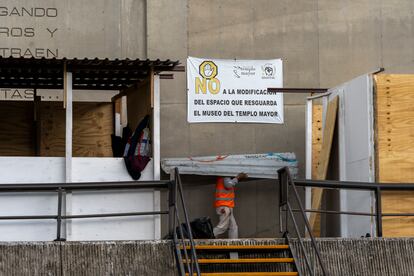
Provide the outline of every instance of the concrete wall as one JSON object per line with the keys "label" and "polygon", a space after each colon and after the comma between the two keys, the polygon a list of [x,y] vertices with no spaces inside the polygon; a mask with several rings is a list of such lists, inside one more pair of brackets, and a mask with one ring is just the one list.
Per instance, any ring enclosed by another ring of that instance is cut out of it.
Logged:
{"label": "concrete wall", "polygon": [[[11,48],[32,49],[40,48],[39,54],[57,51],[59,57],[162,58],[178,59],[183,63],[188,55],[203,57],[257,59],[284,58],[284,87],[332,87],[373,69],[383,66],[393,72],[411,72],[414,64],[414,24],[412,17],[414,6],[411,0],[391,0],[387,1],[365,0],[334,1],[330,0],[225,0],[173,0],[94,0],[86,1],[18,0],[2,0],[0,14],[11,13],[13,8],[50,7],[57,9],[57,17],[0,16],[0,28],[34,28],[34,37],[12,37],[0,32],[1,45],[0,54],[10,55]],[[186,91],[185,74],[177,73],[174,80],[162,80],[161,85],[161,157],[174,157],[238,153],[252,153],[272,151],[294,151],[299,158],[299,176],[304,176],[305,138],[305,95],[285,95],[285,125],[233,124],[187,124],[186,119]],[[260,216],[259,222],[273,221],[273,214],[263,210],[270,209],[267,198],[263,198],[270,186],[264,188],[258,184],[253,187],[242,188],[238,196],[240,217],[239,223],[246,236],[262,234],[251,229],[250,222]],[[196,200],[188,198],[190,208],[211,208],[209,201],[202,205]],[[202,198],[206,190],[191,190],[195,198]],[[253,206],[261,212],[251,211]]]}
{"label": "concrete wall", "polygon": [[19,275],[23,276],[36,275],[64,276],[98,275],[102,276],[117,275],[140,275],[144,276],[157,275],[173,276],[177,275],[175,265],[175,260],[170,242],[148,242],[138,241],[132,242],[129,241],[125,242],[84,242],[80,243],[60,242],[26,243],[1,243],[0,275]]}
{"label": "concrete wall", "polygon": [[[124,242],[49,242],[27,243],[0,243],[0,275],[57,275],[135,275],[148,276],[157,275],[170,276],[177,275],[174,256],[171,241],[126,241]],[[414,253],[414,239],[319,239],[317,243],[321,253],[328,275],[411,275],[414,270],[414,262],[412,257]],[[200,244],[264,245],[285,244],[285,239],[256,240],[252,239],[244,240],[227,240],[199,241]],[[305,269],[303,256],[300,250],[298,241],[291,240],[290,245],[295,257],[295,261],[300,269]],[[311,259],[315,258],[309,241],[305,241],[305,248]],[[321,275],[318,269],[316,275]],[[306,273],[302,275],[310,275]]]}
{"label": "concrete wall", "polygon": [[[412,256],[414,253],[414,240],[409,238],[405,239],[379,239],[363,238],[361,239],[318,239],[317,244],[328,276],[329,275],[371,275],[375,276],[392,275],[412,275],[414,268],[414,262]],[[307,269],[303,256],[303,252],[300,247],[299,241],[291,239],[290,243],[297,265],[304,275],[311,275]],[[304,242],[306,253],[310,259],[316,262],[314,249],[311,246],[311,242],[308,240]],[[315,275],[321,275],[320,266],[316,265]]]}

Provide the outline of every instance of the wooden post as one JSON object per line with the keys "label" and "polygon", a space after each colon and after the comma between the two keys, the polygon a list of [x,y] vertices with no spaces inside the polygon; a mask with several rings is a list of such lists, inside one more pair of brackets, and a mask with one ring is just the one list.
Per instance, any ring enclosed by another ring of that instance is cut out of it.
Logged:
{"label": "wooden post", "polygon": [[157,76],[159,80],[159,75],[154,75],[154,70],[151,66],[150,73],[150,86],[151,98],[150,100],[151,104],[151,108],[154,108],[155,94],[154,96],[155,90],[154,86],[155,84],[155,77]]}
{"label": "wooden post", "polygon": [[154,78],[153,93],[154,97],[153,116],[153,124],[152,128],[153,130],[153,146],[154,168],[154,180],[160,180],[160,79],[159,75],[155,75]]}
{"label": "wooden post", "polygon": [[[72,72],[67,72],[65,67],[64,84],[65,84],[64,91],[64,96],[65,102],[64,106],[66,109],[65,148],[65,182],[68,183],[72,182],[72,153],[73,119],[73,105],[72,76]],[[62,207],[61,211],[63,215],[71,215],[71,210],[72,194],[66,192],[62,194],[63,198]],[[62,224],[62,238],[66,240],[71,234],[71,222],[65,220]]]}
{"label": "wooden post", "polygon": [[[338,95],[333,100],[329,102],[326,115],[325,128],[324,126],[323,135],[322,147],[319,159],[319,164],[315,178],[317,180],[325,180],[327,175],[328,168],[333,138],[336,121],[338,105]],[[313,188],[314,194],[312,201],[312,209],[319,209],[321,205],[323,193],[323,188]],[[309,221],[312,229],[314,229],[316,220],[316,213],[311,213]]]}
{"label": "wooden post", "polygon": [[[160,75],[153,75],[151,77],[153,85],[151,85],[151,94],[153,98],[153,106],[152,110],[153,114],[152,124],[153,138],[152,145],[153,143],[153,150],[154,172],[154,180],[160,180]],[[161,239],[161,226],[160,217],[158,214],[155,218],[155,239]],[[154,210],[160,209],[160,191],[154,191]]]}
{"label": "wooden post", "polygon": [[[312,114],[313,108],[313,102],[312,98],[307,100],[306,119],[306,179],[311,179],[312,177],[312,134],[313,118]],[[306,209],[310,209],[311,207],[311,189],[312,188],[308,187],[305,190],[305,203]],[[308,220],[310,215],[308,212],[307,214]]]}
{"label": "wooden post", "polygon": [[66,101],[65,105],[66,109],[66,127],[65,134],[66,132],[65,145],[65,178],[67,183],[72,182],[72,140],[73,118],[72,109],[73,105],[72,100],[72,72],[66,72],[64,77],[65,81],[65,97]]}
{"label": "wooden post", "polygon": [[41,97],[37,95],[37,89],[34,89],[34,121],[35,137],[34,141],[35,153],[36,157],[41,155],[41,128],[40,111]]}

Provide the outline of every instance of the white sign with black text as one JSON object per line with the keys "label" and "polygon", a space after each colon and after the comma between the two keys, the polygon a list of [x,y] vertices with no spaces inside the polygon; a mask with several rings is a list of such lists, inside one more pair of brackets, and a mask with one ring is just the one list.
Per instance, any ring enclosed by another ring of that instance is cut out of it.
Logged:
{"label": "white sign with black text", "polygon": [[230,60],[208,59],[189,57],[187,60],[187,82],[188,104],[188,122],[192,123],[211,122],[237,122],[260,123],[272,123],[281,124],[284,122],[283,107],[283,97],[282,93],[272,93],[267,91],[268,87],[277,88],[283,87],[283,68],[281,59],[263,60]]}

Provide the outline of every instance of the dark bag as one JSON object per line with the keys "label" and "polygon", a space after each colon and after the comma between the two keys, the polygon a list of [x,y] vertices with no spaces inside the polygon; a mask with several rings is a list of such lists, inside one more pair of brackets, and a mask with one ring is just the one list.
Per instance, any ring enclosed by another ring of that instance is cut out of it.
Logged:
{"label": "dark bag", "polygon": [[189,239],[189,232],[185,223],[182,223],[181,225],[181,229],[183,236],[182,238],[180,231],[180,227],[178,225],[176,228],[177,238],[180,239]]}
{"label": "dark bag", "polygon": [[137,146],[140,141],[139,140],[143,131],[149,124],[149,115],[147,115],[139,124],[134,132],[131,136],[125,148],[124,157],[125,164],[128,172],[134,180],[138,180],[141,176],[141,173],[144,169],[150,160],[150,157],[148,156],[135,155],[135,151]]}
{"label": "dark bag", "polygon": [[[194,239],[213,239],[215,238],[211,221],[212,220],[208,217],[203,217],[195,219],[189,223],[192,231],[192,235]],[[180,229],[178,225],[175,230],[177,234],[177,238],[179,239],[183,238],[185,239],[189,239],[189,232],[187,227],[185,223],[181,223],[181,229],[183,236],[181,238]],[[168,235],[163,238],[169,239],[173,238],[169,233]]]}
{"label": "dark bag", "polygon": [[141,172],[143,171],[150,160],[150,157],[146,156],[126,156],[128,157],[124,157],[124,159],[126,166],[127,170],[130,175],[134,180],[138,180],[141,176]]}
{"label": "dark bag", "polygon": [[202,217],[194,220],[190,223],[192,231],[193,237],[193,238],[200,239],[214,239],[213,227],[211,221],[212,220],[208,217]]}

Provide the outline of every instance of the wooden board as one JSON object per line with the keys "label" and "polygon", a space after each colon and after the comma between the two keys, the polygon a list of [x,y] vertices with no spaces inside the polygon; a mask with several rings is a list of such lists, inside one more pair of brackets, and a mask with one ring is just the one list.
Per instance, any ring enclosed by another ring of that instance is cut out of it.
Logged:
{"label": "wooden board", "polygon": [[[312,179],[316,179],[319,166],[319,160],[322,147],[322,138],[323,134],[322,130],[323,128],[322,124],[323,116],[323,108],[322,104],[317,104],[313,103],[312,108]],[[314,226],[312,230],[313,234],[318,237],[320,236],[320,224],[321,216],[320,214],[316,214],[315,222]],[[311,193],[312,197],[311,202],[315,202],[315,194],[318,188],[313,188]]]}
{"label": "wooden board", "polygon": [[35,156],[36,140],[34,120],[34,107],[33,102],[0,102],[0,156]]}
{"label": "wooden board", "polygon": [[312,179],[316,179],[319,166],[320,162],[320,160],[319,160],[322,147],[322,137],[323,133],[322,131],[323,127],[322,124],[323,106],[320,104],[314,104],[312,108]]}
{"label": "wooden board", "polygon": [[[75,102],[73,108],[74,108],[73,117],[73,157],[112,157],[111,140],[111,135],[113,132],[113,107],[112,103],[89,103],[85,102],[79,103]],[[60,102],[42,102],[40,115],[41,119],[41,156],[64,156],[65,152],[65,111]]]}
{"label": "wooden board", "polygon": [[73,142],[73,157],[112,157],[111,136],[114,132],[114,122],[113,107],[112,103],[74,103]]}
{"label": "wooden board", "polygon": [[150,85],[152,84],[148,81],[138,85],[138,86],[127,89],[125,92],[127,96],[127,112],[128,124],[133,131],[137,127],[138,123],[148,114],[151,114],[151,96]]}
{"label": "wooden board", "polygon": [[[375,76],[376,88],[376,151],[377,160],[376,164],[377,178],[378,182],[414,183],[414,75],[398,75],[383,74]],[[382,199],[382,209],[384,213],[390,213],[403,212],[412,213],[414,209],[414,192],[384,192]],[[414,236],[414,217],[388,217],[383,219],[383,232],[384,236],[391,237]]]}
{"label": "wooden board", "polygon": [[40,122],[39,122],[41,130],[40,131],[40,156],[59,157],[65,156],[65,111],[61,102],[41,102],[40,107]]}
{"label": "wooden board", "polygon": [[[322,145],[321,150],[319,157],[318,168],[315,177],[316,180],[325,180],[327,175],[329,160],[332,144],[333,137],[336,123],[337,112],[338,106],[338,96],[337,96],[329,102],[327,109],[326,117],[326,121],[324,125]],[[319,188],[314,188],[314,195],[312,199],[312,209],[320,209],[321,203],[322,201],[323,189]],[[309,221],[310,223],[311,229],[314,229],[316,222],[316,213],[311,213]]]}

